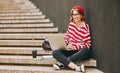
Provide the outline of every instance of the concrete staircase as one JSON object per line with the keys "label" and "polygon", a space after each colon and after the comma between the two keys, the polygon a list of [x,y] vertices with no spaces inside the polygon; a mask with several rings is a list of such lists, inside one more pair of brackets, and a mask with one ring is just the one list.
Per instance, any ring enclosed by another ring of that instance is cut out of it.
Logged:
{"label": "concrete staircase", "polygon": [[[57,71],[52,67],[52,63],[53,64],[57,62],[56,60],[52,58],[48,59],[43,59],[42,56],[45,55],[51,55],[52,51],[44,51],[41,46],[42,46],[42,42],[43,42],[45,38],[55,37],[59,39],[60,36],[64,37],[64,34],[60,33],[59,34],[58,28],[53,25],[55,24],[51,22],[50,19],[46,18],[46,17],[31,1],[27,0],[0,0],[0,73],[69,73],[79,73],[69,69],[65,69]],[[79,63],[78,61],[78,64],[84,63],[88,68],[87,69],[87,73],[102,73],[102,72],[96,69],[96,61],[92,59]],[[32,50],[37,50],[37,58],[32,58]]]}

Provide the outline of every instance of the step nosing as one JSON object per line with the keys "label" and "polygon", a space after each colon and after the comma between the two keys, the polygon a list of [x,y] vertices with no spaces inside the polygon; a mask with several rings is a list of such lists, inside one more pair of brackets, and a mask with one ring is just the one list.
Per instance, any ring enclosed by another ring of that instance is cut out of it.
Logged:
{"label": "step nosing", "polygon": [[[18,66],[8,65],[4,66],[6,65],[1,65],[0,68],[0,72],[5,73],[11,72],[18,73],[79,73],[77,72],[76,72],[70,69],[66,69],[56,70],[52,67],[50,66],[51,67],[46,66],[48,67],[44,66],[38,66],[40,67],[36,66],[31,66],[33,67],[29,66]],[[86,73],[104,73],[95,68],[87,68],[86,72],[87,71]]]}

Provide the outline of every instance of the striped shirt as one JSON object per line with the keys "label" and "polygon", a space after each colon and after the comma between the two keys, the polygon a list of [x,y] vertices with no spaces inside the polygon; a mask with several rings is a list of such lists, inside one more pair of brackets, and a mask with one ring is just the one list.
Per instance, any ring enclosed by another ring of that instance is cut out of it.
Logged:
{"label": "striped shirt", "polygon": [[68,25],[68,29],[64,37],[64,40],[66,44],[71,44],[73,48],[73,49],[78,50],[84,48],[90,48],[91,44],[91,39],[89,29],[89,25],[84,22],[83,22],[81,26],[81,27],[78,28],[75,23],[71,23]]}

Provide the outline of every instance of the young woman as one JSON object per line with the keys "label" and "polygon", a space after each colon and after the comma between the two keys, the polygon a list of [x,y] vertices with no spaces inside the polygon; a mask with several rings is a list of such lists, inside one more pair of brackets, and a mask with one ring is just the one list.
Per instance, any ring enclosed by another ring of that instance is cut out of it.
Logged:
{"label": "young woman", "polygon": [[64,65],[67,66],[72,69],[76,71],[83,72],[85,72],[85,68],[83,64],[79,66],[75,64],[76,61],[88,59],[91,55],[91,51],[90,49],[91,43],[91,39],[89,29],[89,25],[85,23],[84,12],[83,8],[80,6],[74,6],[71,10],[70,18],[70,22],[68,26],[68,29],[65,35],[64,40],[66,44],[66,50],[61,50],[59,49],[52,52],[54,53],[52,53],[54,58],[60,62],[61,63],[54,64],[53,66],[57,69],[62,69],[60,68]]}

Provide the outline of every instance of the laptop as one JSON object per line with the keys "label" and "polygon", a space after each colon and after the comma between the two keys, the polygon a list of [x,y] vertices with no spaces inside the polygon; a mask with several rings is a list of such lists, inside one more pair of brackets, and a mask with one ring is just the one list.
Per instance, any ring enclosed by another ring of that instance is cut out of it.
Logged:
{"label": "laptop", "polygon": [[61,49],[65,49],[66,45],[64,41],[64,35],[53,35],[55,36],[48,37],[48,39],[50,43],[52,50]]}

